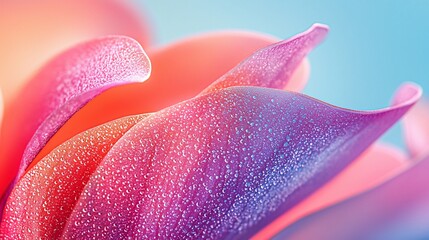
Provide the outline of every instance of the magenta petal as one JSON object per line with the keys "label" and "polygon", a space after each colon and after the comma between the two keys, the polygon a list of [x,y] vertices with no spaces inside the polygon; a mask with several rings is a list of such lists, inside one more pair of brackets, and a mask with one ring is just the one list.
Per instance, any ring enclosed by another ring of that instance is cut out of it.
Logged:
{"label": "magenta petal", "polygon": [[425,159],[401,174],[377,188],[353,198],[309,216],[295,223],[278,235],[278,239],[427,239],[429,236],[429,193],[426,186],[429,182],[429,156]]}
{"label": "magenta petal", "polygon": [[[77,111],[93,98],[105,90],[118,85],[146,80],[150,73],[150,62],[140,45],[134,40],[127,37],[113,36],[98,39],[79,45],[63,53],[52,60],[36,74],[21,93],[21,98],[17,99],[6,114],[2,135],[1,164],[0,171],[3,178],[11,180],[16,172],[20,162],[17,179],[21,176],[36,155],[58,129]],[[5,185],[0,185],[0,191],[3,192]]]}
{"label": "magenta petal", "polygon": [[289,39],[282,41],[259,50],[220,78],[212,84],[204,91],[199,95],[206,94],[224,88],[235,86],[259,86],[273,88],[284,89],[287,85],[292,75],[305,56],[318,44],[324,39],[328,32],[328,27],[321,24],[314,24],[310,29]]}
{"label": "magenta petal", "polygon": [[114,145],[87,184],[64,230],[64,238],[144,238],[179,239],[226,239],[230,238],[247,239],[327,181],[349,163],[404,114],[421,94],[419,88],[412,85],[406,85],[401,90],[400,98],[396,98],[398,105],[386,109],[369,112],[347,110],[332,106],[301,94],[257,87],[232,87],[205,95],[179,104],[149,116],[133,127]]}

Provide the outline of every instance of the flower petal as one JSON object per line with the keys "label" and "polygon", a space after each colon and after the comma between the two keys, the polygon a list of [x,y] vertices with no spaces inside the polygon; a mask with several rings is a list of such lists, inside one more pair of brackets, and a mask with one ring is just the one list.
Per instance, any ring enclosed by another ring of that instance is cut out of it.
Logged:
{"label": "flower petal", "polygon": [[420,94],[420,89],[412,85],[405,85],[406,95],[401,95],[400,104],[387,109],[369,112],[352,111],[334,107],[297,93],[254,87],[235,87],[211,93],[182,103],[149,116],[133,127],[114,145],[88,182],[64,230],[64,237],[75,238],[124,238],[128,237],[187,238],[248,238],[303,199],[345,167],[400,117],[416,102]]}
{"label": "flower petal", "polygon": [[[61,143],[78,133],[87,129],[117,118],[134,114],[154,112],[195,96],[212,83],[223,74],[228,71],[253,52],[275,42],[276,39],[259,34],[242,32],[221,32],[192,37],[166,47],[158,48],[149,52],[153,68],[150,79],[144,83],[127,85],[110,90],[93,100],[65,124],[42,151],[36,159],[40,159]],[[261,85],[265,86],[264,81],[272,82],[271,77],[279,75],[284,83],[291,82],[291,90],[297,90],[304,85],[308,77],[309,65],[306,59],[300,66],[296,66],[310,49],[316,45],[326,33],[326,28],[321,25],[317,25],[310,30],[289,40],[265,48],[256,53],[242,63],[228,75],[229,84],[242,84]],[[248,77],[249,82],[240,82],[233,79],[241,77],[235,74],[238,72],[249,73]],[[271,72],[273,75],[252,73],[253,69],[262,66],[268,65],[273,67],[265,68],[261,72]]]}
{"label": "flower petal", "polygon": [[80,193],[100,162],[117,140],[127,131],[145,116],[139,115],[122,118],[87,131],[74,137],[54,150],[50,154],[29,170],[17,184],[11,194],[5,207],[1,229],[4,238],[15,239],[57,239],[61,236],[62,230],[70,214],[74,207]]}
{"label": "flower petal", "polygon": [[150,63],[144,51],[136,41],[126,37],[104,37],[79,45],[61,54],[48,63],[28,84],[22,91],[23,98],[17,99],[10,108],[6,110],[1,139],[2,147],[0,151],[0,174],[2,178],[0,184],[0,193],[2,193],[15,175],[19,166],[18,179],[36,155],[51,137],[69,118],[92,98],[111,87],[133,82],[144,81],[148,77],[150,70]]}
{"label": "flower petal", "polygon": [[[429,181],[429,157],[409,169],[381,186],[332,207],[328,208],[302,219],[286,229],[276,237],[278,239],[420,239],[427,238],[429,226],[429,193],[427,190],[427,184]],[[418,217],[414,219],[413,225],[403,217],[415,210],[417,206],[424,207],[424,212],[414,215]],[[403,235],[391,235],[384,230],[389,230]],[[397,224],[402,222],[407,224]]]}
{"label": "flower petal", "polygon": [[0,66],[2,66],[0,73],[0,84],[3,90],[7,106],[24,84],[39,67],[56,54],[74,45],[94,38],[113,34],[129,36],[136,39],[146,47],[150,42],[148,27],[141,21],[142,15],[137,14],[125,1],[107,0],[102,1],[94,0],[83,0],[63,1],[49,0],[27,1],[4,0],[0,2]]}
{"label": "flower petal", "polygon": [[[233,86],[259,86],[273,88],[284,89],[289,82],[290,78],[304,58],[312,49],[324,39],[328,32],[328,27],[320,24],[315,24],[307,31],[297,35],[290,39],[274,44],[255,53],[236,67],[213,83],[204,91],[201,94],[209,93],[221,89]],[[303,84],[295,83],[292,85],[296,88]]]}
{"label": "flower petal", "polygon": [[302,217],[315,212],[321,209],[332,205],[370,189],[384,182],[401,171],[410,166],[404,153],[398,149],[385,144],[376,143],[366,150],[359,158],[355,160],[340,173],[326,184],[317,190],[308,197],[273,222],[252,238],[257,239],[269,239],[286,227]]}
{"label": "flower petal", "polygon": [[404,133],[407,145],[408,148],[413,159],[418,159],[424,156],[429,155],[429,124],[428,126],[429,118],[429,102],[422,100],[416,104],[410,112],[405,115],[404,120]]}

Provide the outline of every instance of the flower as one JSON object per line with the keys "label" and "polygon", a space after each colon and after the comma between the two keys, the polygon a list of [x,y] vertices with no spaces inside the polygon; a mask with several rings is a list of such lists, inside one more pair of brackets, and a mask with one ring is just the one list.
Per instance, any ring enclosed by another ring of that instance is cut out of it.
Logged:
{"label": "flower", "polygon": [[[307,78],[308,68],[305,55],[322,40],[329,29],[323,25],[315,25],[309,30],[290,39],[269,45],[274,40],[257,35],[226,33],[190,39],[165,48],[144,51],[138,42],[128,37],[118,36],[101,37],[79,44],[55,57],[37,72],[19,93],[21,97],[7,101],[2,137],[2,166],[2,182],[4,190],[11,179],[16,178],[3,194],[4,205],[0,230],[4,238],[231,238],[267,237],[276,232],[263,229],[280,216],[290,222],[271,225],[266,229],[282,230],[278,236],[317,238],[326,235],[356,237],[356,229],[369,230],[358,234],[372,234],[369,227],[376,226],[396,207],[408,208],[403,202],[414,200],[419,203],[426,198],[423,184],[426,180],[427,159],[414,164],[397,161],[402,157],[389,147],[377,145],[364,156],[358,156],[418,101],[420,88],[412,84],[405,84],[398,90],[391,107],[375,111],[354,111],[335,107],[291,90],[299,90]],[[356,223],[349,228],[346,221],[338,230],[318,232],[323,224],[330,223],[349,209],[355,209]],[[393,204],[379,210],[374,203],[379,196],[397,195],[397,186],[417,185],[405,196],[392,199]],[[367,179],[360,179],[356,187],[348,189],[341,186],[347,179],[358,177],[379,156],[380,169]],[[373,208],[371,221],[361,223],[367,215],[360,213],[368,205]],[[229,70],[239,59],[261,47],[237,66]],[[400,170],[393,179],[369,191],[364,192],[391,177]],[[358,157],[356,164],[335,176]],[[219,53],[235,52],[229,59]],[[214,51],[211,57],[199,49]],[[300,221],[295,220],[324,208]],[[416,146],[415,155],[424,156]],[[332,205],[353,195],[357,197]],[[329,194],[335,190],[341,194]]]}

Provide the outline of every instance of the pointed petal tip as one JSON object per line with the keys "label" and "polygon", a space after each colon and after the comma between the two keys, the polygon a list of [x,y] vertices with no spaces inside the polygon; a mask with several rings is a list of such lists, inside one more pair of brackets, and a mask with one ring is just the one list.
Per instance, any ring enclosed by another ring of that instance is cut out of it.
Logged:
{"label": "pointed petal tip", "polygon": [[398,89],[395,94],[392,102],[392,106],[397,106],[414,105],[422,96],[423,91],[421,87],[417,84],[412,82],[404,82]]}
{"label": "pointed petal tip", "polygon": [[324,40],[327,35],[328,34],[330,29],[328,25],[323,24],[319,23],[314,23],[309,29],[302,33],[297,36],[306,35],[312,35],[318,40],[317,42],[319,43]]}
{"label": "pointed petal tip", "polygon": [[326,32],[326,33],[329,32],[330,28],[328,25],[321,23],[314,23],[310,28],[310,30],[320,30]]}
{"label": "pointed petal tip", "polygon": [[312,48],[316,46],[324,40],[327,35],[329,31],[329,26],[324,24],[316,23],[309,28],[307,30],[296,35],[291,38],[286,39],[280,42],[279,45],[290,42],[296,39],[302,38],[306,36],[306,38],[312,39],[312,43],[313,47]]}
{"label": "pointed petal tip", "polygon": [[323,24],[319,23],[315,23],[310,27],[309,32],[314,32],[319,35],[323,38],[328,34],[330,29],[328,25]]}
{"label": "pointed petal tip", "polygon": [[328,31],[328,27],[321,24],[314,24],[311,28],[292,37],[268,46],[257,51],[221,77],[200,93],[200,96],[217,90],[235,86],[255,86],[271,88],[293,90],[302,89],[306,81],[305,75],[296,79],[291,78],[294,72],[298,67],[302,61],[325,37]]}

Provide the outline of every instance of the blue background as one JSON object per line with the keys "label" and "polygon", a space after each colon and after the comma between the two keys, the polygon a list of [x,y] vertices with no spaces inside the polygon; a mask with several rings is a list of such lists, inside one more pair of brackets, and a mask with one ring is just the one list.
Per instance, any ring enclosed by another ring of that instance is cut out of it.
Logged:
{"label": "blue background", "polygon": [[[311,96],[338,106],[362,110],[381,108],[388,105],[396,89],[405,81],[412,81],[420,84],[429,96],[429,62],[426,58],[429,54],[429,0],[417,0],[339,1],[334,0],[324,1],[310,1],[306,0],[294,1],[199,1],[195,0],[179,1],[155,0],[137,0],[138,6],[148,15],[153,27],[156,42],[162,44],[193,34],[212,30],[233,29],[242,29],[267,33],[283,38],[287,38],[306,29],[314,23],[319,22],[329,25],[331,29],[329,36],[309,57],[312,67],[310,80],[304,92]],[[400,127],[397,125],[384,136],[383,140],[403,146]]]}

